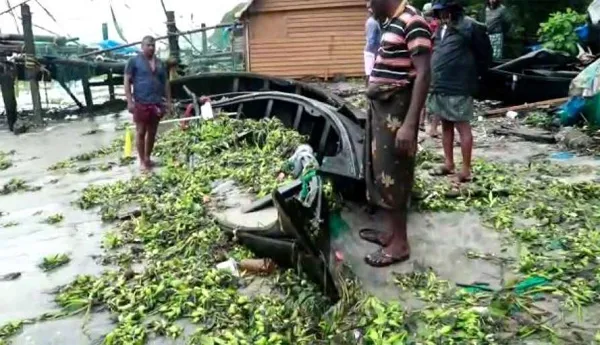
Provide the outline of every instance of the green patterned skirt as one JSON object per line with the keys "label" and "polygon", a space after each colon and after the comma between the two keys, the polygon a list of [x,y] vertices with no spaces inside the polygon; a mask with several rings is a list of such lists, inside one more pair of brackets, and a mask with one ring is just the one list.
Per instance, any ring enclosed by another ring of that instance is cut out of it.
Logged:
{"label": "green patterned skirt", "polygon": [[470,122],[474,116],[474,105],[473,98],[469,96],[462,96],[448,95],[436,93],[431,93],[427,100],[427,110],[432,114],[434,114],[443,120],[453,122]]}
{"label": "green patterned skirt", "polygon": [[[369,106],[366,132],[365,155],[366,162],[365,167],[365,173],[367,189],[367,199],[373,205],[383,208],[404,212],[409,206],[414,177],[415,159],[416,151],[409,154],[401,154],[397,151],[395,141],[397,130],[402,126],[410,105],[412,90],[408,88],[380,87],[371,85],[367,93],[369,100]],[[417,142],[418,125],[414,133],[415,147]]]}
{"label": "green patterned skirt", "polygon": [[504,38],[504,34],[500,33],[496,33],[498,34],[489,34],[489,37],[490,41],[493,51],[493,58],[497,60],[502,59],[503,53]]}

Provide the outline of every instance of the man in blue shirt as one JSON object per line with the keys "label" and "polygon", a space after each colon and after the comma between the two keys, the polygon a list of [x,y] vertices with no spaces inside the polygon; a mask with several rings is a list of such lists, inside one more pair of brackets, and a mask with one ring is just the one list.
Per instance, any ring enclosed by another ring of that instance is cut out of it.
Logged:
{"label": "man in blue shirt", "polygon": [[370,5],[370,1],[367,1],[367,5],[370,15],[365,25],[366,37],[366,43],[364,51],[364,60],[365,76],[369,77],[373,68],[376,56],[378,50],[380,45],[381,35],[381,31],[380,26],[376,19],[373,17],[372,12]]}
{"label": "man in blue shirt", "polygon": [[[129,111],[133,114],[133,118],[136,125],[136,143],[138,154],[142,168],[147,171],[151,169],[153,164],[150,158],[153,149],[159,121],[166,111],[166,107],[171,105],[171,97],[165,65],[155,57],[155,38],[146,35],[142,41],[142,52],[129,60],[125,68],[124,79],[124,87]],[[131,89],[133,86],[133,94]]]}

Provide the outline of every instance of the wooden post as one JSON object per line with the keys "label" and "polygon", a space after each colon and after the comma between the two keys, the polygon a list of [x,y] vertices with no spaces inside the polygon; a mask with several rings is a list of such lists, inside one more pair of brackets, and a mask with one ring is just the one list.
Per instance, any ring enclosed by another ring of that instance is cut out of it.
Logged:
{"label": "wooden post", "polygon": [[[201,29],[205,29],[201,31],[202,43],[202,54],[207,56],[208,52],[208,44],[206,28],[206,24],[202,22],[201,27]],[[202,72],[203,71],[208,72],[209,68],[208,69],[208,64],[206,64],[201,67]]]}
{"label": "wooden post", "polygon": [[109,99],[110,101],[114,101],[115,99],[115,93],[114,82],[113,78],[112,69],[107,73],[107,78],[109,93]]}
{"label": "wooden post", "polygon": [[236,72],[236,63],[235,36],[235,23],[230,33],[231,54],[232,64],[232,71]]}
{"label": "wooden post", "polygon": [[90,116],[93,109],[93,101],[90,84],[89,82],[89,78],[87,75],[82,78],[82,85],[87,109]]}
{"label": "wooden post", "polygon": [[[1,72],[0,77],[0,81],[1,91],[4,103],[5,111],[9,128],[12,132],[14,129],[14,125],[17,119],[17,104],[15,90],[15,83],[16,77],[15,73],[16,71],[12,69],[10,65],[4,64],[4,68]],[[6,61],[6,57],[3,55],[0,59],[2,61]]]}
{"label": "wooden post", "polygon": [[[31,59],[26,59],[27,75],[30,83],[32,98],[34,118],[34,121],[38,126],[43,124],[42,116],[41,99],[39,90],[39,86],[37,78],[38,72],[38,67],[37,63],[31,64],[27,61]],[[26,53],[29,58],[35,58],[35,49],[34,38],[32,28],[32,18],[29,5],[23,4],[21,7],[21,13],[23,29],[25,54]]]}
{"label": "wooden post", "polygon": [[103,40],[108,40],[109,37],[108,32],[108,24],[106,23],[102,23],[102,34]]}
{"label": "wooden post", "polygon": [[169,44],[170,57],[175,59],[179,65],[180,61],[180,50],[178,42],[177,29],[175,19],[175,15],[174,11],[166,11],[167,23],[167,33],[169,36],[168,40]]}

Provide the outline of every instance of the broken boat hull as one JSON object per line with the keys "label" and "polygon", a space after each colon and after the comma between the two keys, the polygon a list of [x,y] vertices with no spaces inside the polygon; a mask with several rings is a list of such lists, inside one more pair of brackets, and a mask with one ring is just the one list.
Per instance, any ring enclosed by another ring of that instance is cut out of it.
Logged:
{"label": "broken boat hull", "polygon": [[571,82],[579,72],[569,70],[577,63],[577,59],[558,52],[542,49],[498,65],[490,69],[481,82],[478,98],[483,99],[492,99],[502,101],[508,104],[519,104],[530,103],[552,99],[566,97]]}
{"label": "broken boat hull", "polygon": [[[364,131],[354,114],[344,115],[338,110],[347,108],[318,95],[316,100],[299,94],[276,91],[239,91],[216,95],[211,92],[225,91],[216,85],[210,90],[199,90],[200,84],[178,84],[184,94],[177,92],[176,97],[180,99],[180,106],[185,107],[199,95],[211,94],[213,108],[220,112],[225,112],[238,119],[256,119],[277,118],[287,127],[295,130],[307,137],[307,142],[314,150],[320,164],[319,175],[327,177],[346,198],[364,198],[364,183],[363,150]],[[230,224],[221,224],[223,230],[252,251],[259,257],[271,257],[280,267],[296,268],[300,267],[308,277],[322,287],[323,291],[333,299],[337,298],[336,284],[333,279],[329,267],[330,258],[327,225],[323,220],[327,218],[327,202],[320,202],[310,208],[304,207],[296,198],[302,187],[302,183],[297,183],[291,188],[281,188],[273,193],[272,199],[278,211],[279,224],[268,224],[261,228],[246,229]],[[318,239],[311,235],[314,224],[319,224]],[[261,79],[244,79],[249,83]],[[191,101],[187,91],[194,93]],[[295,91],[302,87],[295,85]],[[324,198],[320,190],[320,198]]]}
{"label": "broken boat hull", "polygon": [[199,96],[215,96],[220,95],[225,96],[240,93],[274,91],[303,96],[307,98],[327,104],[335,108],[336,112],[347,117],[355,122],[360,123],[366,121],[366,114],[362,111],[356,108],[342,98],[322,88],[295,80],[278,78],[253,73],[241,72],[225,72],[221,73],[206,73],[179,78],[171,81],[172,94],[174,99],[184,99],[189,98],[184,86],[193,93]]}

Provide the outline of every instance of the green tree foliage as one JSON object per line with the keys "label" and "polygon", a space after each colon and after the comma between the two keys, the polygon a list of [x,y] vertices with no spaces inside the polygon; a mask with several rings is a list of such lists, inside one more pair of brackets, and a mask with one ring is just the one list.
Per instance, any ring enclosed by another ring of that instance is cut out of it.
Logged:
{"label": "green tree foliage", "polygon": [[582,15],[574,11],[570,8],[567,8],[565,12],[554,12],[547,21],[541,24],[538,33],[540,40],[546,48],[554,50],[566,52],[573,55],[577,54],[577,44],[578,38],[574,30],[577,27],[584,23],[586,19],[586,15]]}
{"label": "green tree foliage", "polygon": [[[587,7],[592,0],[505,0],[501,2],[508,8],[513,21],[507,44],[509,49],[508,56],[517,56],[523,54],[523,46],[532,44],[537,42],[537,35],[540,24],[546,22],[551,14],[557,12],[570,8],[579,13],[586,13]],[[481,21],[485,18],[483,17],[486,0],[456,0],[461,2],[465,8],[467,14]],[[430,0],[414,0],[410,2],[417,8],[421,9],[425,3],[432,1]]]}

